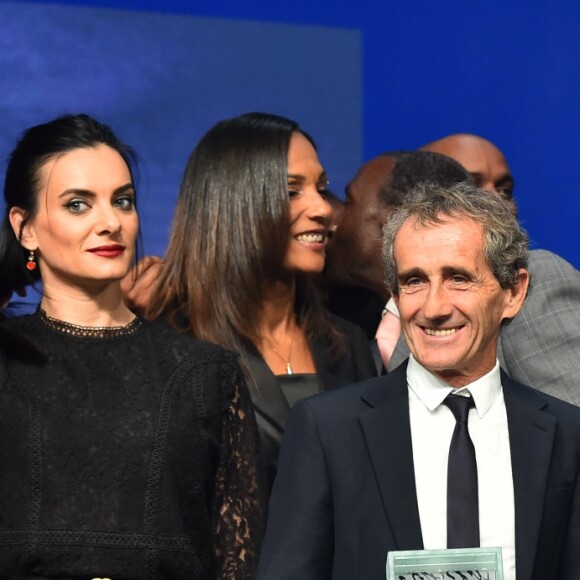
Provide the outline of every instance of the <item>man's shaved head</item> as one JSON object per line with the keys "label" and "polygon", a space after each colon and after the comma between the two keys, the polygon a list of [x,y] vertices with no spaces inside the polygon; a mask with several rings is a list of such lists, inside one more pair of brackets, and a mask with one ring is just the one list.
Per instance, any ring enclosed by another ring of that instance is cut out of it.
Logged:
{"label": "man's shaved head", "polygon": [[513,194],[514,181],[503,153],[491,142],[481,137],[471,134],[453,134],[423,146],[419,150],[439,153],[455,159],[470,173],[477,186],[488,191],[501,192],[515,206],[512,198]]}

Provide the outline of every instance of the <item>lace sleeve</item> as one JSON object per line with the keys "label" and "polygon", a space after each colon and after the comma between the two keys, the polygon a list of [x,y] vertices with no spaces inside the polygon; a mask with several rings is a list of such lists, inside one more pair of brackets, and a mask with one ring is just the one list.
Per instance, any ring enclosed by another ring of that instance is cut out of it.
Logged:
{"label": "lace sleeve", "polygon": [[214,513],[216,577],[220,580],[249,580],[254,578],[260,547],[265,525],[265,502],[262,495],[262,483],[258,471],[258,438],[253,409],[249,394],[239,367],[230,365],[223,391],[230,400],[222,421],[222,435],[219,464],[216,477]]}

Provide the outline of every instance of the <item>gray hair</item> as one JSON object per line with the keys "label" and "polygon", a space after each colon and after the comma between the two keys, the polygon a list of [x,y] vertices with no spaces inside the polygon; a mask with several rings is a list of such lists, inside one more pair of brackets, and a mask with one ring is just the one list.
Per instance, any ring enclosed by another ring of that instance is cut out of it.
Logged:
{"label": "gray hair", "polygon": [[407,220],[413,218],[422,226],[443,223],[445,218],[462,219],[470,219],[483,226],[485,234],[484,243],[484,257],[492,272],[502,288],[509,288],[517,284],[519,268],[527,268],[528,258],[528,236],[520,226],[509,203],[500,197],[478,188],[470,183],[462,182],[446,188],[430,182],[424,182],[410,190],[403,203],[389,218],[383,228],[383,242],[382,249],[385,268],[385,282],[391,293],[398,295],[397,268],[393,249],[397,234]]}

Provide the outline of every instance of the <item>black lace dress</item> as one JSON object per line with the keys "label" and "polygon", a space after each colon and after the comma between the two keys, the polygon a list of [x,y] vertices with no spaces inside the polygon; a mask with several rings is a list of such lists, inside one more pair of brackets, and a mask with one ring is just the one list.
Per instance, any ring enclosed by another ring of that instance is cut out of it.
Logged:
{"label": "black lace dress", "polygon": [[263,524],[256,470],[256,432],[251,403],[234,354],[178,334],[158,324],[138,320],[120,329],[100,329],[77,327],[51,319],[40,313],[10,320],[0,324],[0,578],[26,578],[197,579],[252,579]]}

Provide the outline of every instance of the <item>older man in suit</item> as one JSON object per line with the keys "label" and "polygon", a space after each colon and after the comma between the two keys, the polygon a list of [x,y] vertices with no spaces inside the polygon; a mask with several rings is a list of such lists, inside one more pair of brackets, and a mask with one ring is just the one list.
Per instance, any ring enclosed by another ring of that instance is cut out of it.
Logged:
{"label": "older man in suit", "polygon": [[[555,254],[546,250],[532,250],[529,255],[528,268],[532,276],[532,287],[521,312],[514,320],[502,327],[498,348],[498,357],[503,369],[513,378],[575,405],[580,406],[580,309],[580,273],[569,263]],[[409,355],[409,347],[402,336],[392,354],[388,366],[389,373],[402,363]]]}
{"label": "older man in suit", "polygon": [[[498,357],[502,366],[512,378],[576,405],[580,406],[580,355],[580,272],[564,259],[547,250],[531,250],[529,257],[529,269],[532,279],[532,288],[520,315],[512,322],[503,326],[498,347]],[[470,134],[457,134],[445,137],[421,147],[421,151],[443,154],[460,163],[470,174],[477,185],[486,191],[502,193],[517,215],[517,209],[513,195],[514,181],[504,154],[491,142],[479,136]],[[407,358],[410,349],[402,338],[394,350],[387,366],[390,372]]]}
{"label": "older man in suit", "polygon": [[[344,214],[328,249],[328,275],[332,280],[360,286],[386,301],[388,293],[382,282],[383,269],[380,257],[380,227],[390,213],[399,206],[406,194],[413,186],[425,180],[443,184],[451,178],[459,180],[449,163],[453,160],[461,164],[481,188],[491,192],[501,192],[517,214],[513,193],[514,181],[504,156],[491,142],[473,135],[454,135],[426,145],[421,151],[382,155],[364,164],[348,187]],[[577,379],[580,371],[580,272],[564,259],[547,250],[531,250],[529,260],[533,288],[519,316],[510,324],[502,327],[498,352],[500,363],[512,378],[576,405],[580,405],[580,390]],[[385,367],[391,372],[409,356],[408,345],[392,323],[396,310],[391,303],[387,306],[390,314],[386,315],[378,334]],[[375,329],[380,323],[380,307],[375,314]],[[348,318],[344,306],[338,313]],[[466,171],[464,179],[470,179]]]}
{"label": "older man in suit", "polygon": [[383,245],[387,280],[400,312],[402,327],[413,356],[391,374],[306,400],[295,406],[285,434],[258,576],[260,580],[384,580],[387,553],[394,550],[500,546],[503,550],[505,580],[549,580],[580,579],[580,409],[511,380],[499,367],[495,351],[502,323],[516,316],[524,301],[528,285],[526,237],[506,202],[465,183],[445,189],[433,185],[418,188],[388,220]]}

